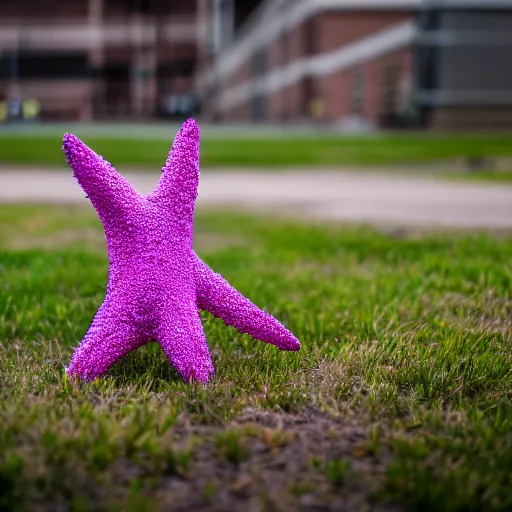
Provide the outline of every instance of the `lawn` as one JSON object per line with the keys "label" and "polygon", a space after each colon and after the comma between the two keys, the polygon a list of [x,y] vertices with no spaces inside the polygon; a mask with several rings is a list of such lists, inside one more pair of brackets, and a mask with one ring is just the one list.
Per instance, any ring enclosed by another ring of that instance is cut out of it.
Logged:
{"label": "lawn", "polygon": [[[397,134],[355,136],[311,135],[293,136],[250,135],[214,137],[210,134],[203,137],[201,149],[202,167],[252,167],[315,166],[367,166],[398,165],[405,166],[434,163],[457,158],[508,157],[512,155],[512,135],[506,133],[498,134]],[[166,155],[175,133],[170,130],[167,138],[159,132],[152,138],[145,137],[137,139],[132,136],[93,136],[89,130],[82,134],[79,127],[76,134],[83,137],[84,141],[114,165],[158,169],[162,166],[162,155]],[[66,166],[61,149],[63,135],[50,128],[47,135],[0,132],[0,165],[41,165]]]}
{"label": "lawn", "polygon": [[129,355],[103,378],[82,386],[65,379],[64,368],[103,298],[107,269],[101,229],[92,209],[49,207],[1,206],[0,219],[0,510],[225,510],[319,510],[504,511],[512,509],[512,345],[511,324],[512,238],[477,234],[385,234],[372,229],[308,225],[221,213],[197,215],[195,247],[198,253],[251,299],[286,323],[302,342],[300,353],[285,353],[245,336],[204,314],[204,325],[218,375],[207,388],[181,382],[155,343]]}

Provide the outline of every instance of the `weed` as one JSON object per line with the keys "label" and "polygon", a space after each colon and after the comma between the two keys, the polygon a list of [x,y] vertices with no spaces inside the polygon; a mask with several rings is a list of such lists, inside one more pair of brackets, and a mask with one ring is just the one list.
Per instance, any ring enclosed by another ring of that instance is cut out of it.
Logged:
{"label": "weed", "polygon": [[227,430],[216,435],[215,443],[220,454],[227,460],[237,465],[238,465],[247,460],[250,454],[247,444],[240,431],[238,430]]}

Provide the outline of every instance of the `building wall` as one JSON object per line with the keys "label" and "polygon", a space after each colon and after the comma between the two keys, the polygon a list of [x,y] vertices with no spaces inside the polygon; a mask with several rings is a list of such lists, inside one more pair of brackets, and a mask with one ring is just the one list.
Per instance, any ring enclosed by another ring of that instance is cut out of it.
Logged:
{"label": "building wall", "polygon": [[451,130],[456,131],[461,130],[465,130],[472,127],[478,130],[509,130],[512,125],[512,107],[476,107],[441,107],[434,109],[428,114],[427,125],[435,130]]}
{"label": "building wall", "polygon": [[[304,122],[334,123],[348,117],[361,117],[375,126],[390,125],[396,122],[396,115],[402,99],[405,84],[412,82],[412,50],[408,47],[359,64],[351,68],[313,76],[303,76],[294,82],[267,93],[264,99],[253,96],[247,99],[241,104],[221,108],[221,118],[247,122],[255,120],[254,105],[260,101],[258,120],[289,123]],[[230,91],[242,88],[252,90],[257,80],[291,68],[310,59],[331,55],[337,51],[393,27],[412,19],[412,14],[405,12],[346,12],[325,12],[303,21],[258,50],[258,54],[266,54],[266,68],[263,74],[255,73],[255,69],[246,61],[230,75],[222,77],[220,89],[229,100]]]}
{"label": "building wall", "polygon": [[81,18],[87,16],[89,7],[89,0],[54,0],[46,2],[40,2],[32,0],[18,0],[14,2],[8,1],[0,2],[0,20],[4,23],[20,24],[23,23],[39,23],[43,21],[54,23],[57,19],[76,18]]}
{"label": "building wall", "polygon": [[[0,95],[7,97],[28,95],[42,104],[42,113],[49,118],[57,114],[59,100],[63,104],[58,117],[68,115],[70,119],[112,116],[155,116],[168,95],[190,93],[193,89],[192,78],[197,58],[197,37],[196,2],[158,1],[158,12],[135,11],[126,0],[54,0],[45,3],[32,0],[20,0],[16,2],[0,2]],[[27,58],[38,59],[49,63],[49,69],[55,68],[53,73],[27,77],[19,75]],[[81,58],[85,58],[85,72],[59,66],[57,60],[72,51]],[[71,95],[61,93],[70,88],[75,92]],[[142,7],[149,3],[139,2]]]}
{"label": "building wall", "polygon": [[20,81],[19,87],[22,98],[37,98],[41,104],[42,110],[42,114],[45,118],[57,120],[82,119],[88,115],[88,111],[91,103],[93,90],[91,81],[87,79],[83,80],[63,80],[57,81],[40,80]]}
{"label": "building wall", "polygon": [[332,12],[319,15],[316,20],[317,28],[315,32],[318,39],[317,48],[317,53],[332,51],[366,36],[370,35],[391,26],[410,20],[412,16],[410,12],[373,12],[363,11],[361,12]]}
{"label": "building wall", "polygon": [[[485,128],[512,127],[512,67],[505,65],[512,57],[512,6],[505,0],[422,2],[382,2],[378,8],[372,1],[349,2],[266,1],[261,15],[234,47],[221,54],[216,68],[221,75],[218,89],[209,98],[218,118],[234,116],[243,121],[315,122],[324,123],[353,122],[355,118],[377,127],[417,126],[452,129],[474,126]],[[211,74],[202,81],[211,84],[218,75]]]}
{"label": "building wall", "polygon": [[[406,99],[407,85],[411,81],[412,69],[412,52],[409,47],[366,62],[346,70],[325,77],[320,80],[321,96],[327,106],[324,120],[332,122],[348,117],[359,116],[370,122],[373,126],[381,126],[391,121],[390,115],[394,114],[392,105],[396,106],[395,112]],[[385,80],[385,75],[389,69],[393,69],[396,78],[391,86],[386,87]],[[387,99],[384,95],[390,95],[391,99]],[[387,107],[391,102],[391,108]]]}

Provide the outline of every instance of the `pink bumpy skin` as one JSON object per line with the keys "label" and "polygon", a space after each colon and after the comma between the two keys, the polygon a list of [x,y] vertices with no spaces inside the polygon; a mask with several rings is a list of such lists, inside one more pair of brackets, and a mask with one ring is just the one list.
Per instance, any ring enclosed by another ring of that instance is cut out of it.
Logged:
{"label": "pink bumpy skin", "polygon": [[129,352],[153,340],[158,341],[166,355],[185,381],[196,380],[206,385],[214,369],[199,314],[199,308],[208,311],[229,325],[260,340],[274,345],[280,349],[296,351],[300,349],[300,342],[274,318],[257,307],[214,272],[195,254],[192,247],[194,210],[199,178],[199,127],[193,119],[189,119],[182,127],[176,137],[156,188],[146,197],[139,194],[111,165],[71,134],[64,134],[63,150],[74,175],[97,211],[104,228],[110,264],[106,296],[82,342],[76,350],[66,371],[70,377],[91,380],[106,372],[115,362]]}

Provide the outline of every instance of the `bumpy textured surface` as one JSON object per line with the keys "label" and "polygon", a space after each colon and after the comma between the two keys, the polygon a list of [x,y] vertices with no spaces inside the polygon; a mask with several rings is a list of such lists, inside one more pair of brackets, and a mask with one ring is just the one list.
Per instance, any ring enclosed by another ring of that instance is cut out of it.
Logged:
{"label": "bumpy textured surface", "polygon": [[173,365],[186,381],[195,380],[206,383],[214,370],[197,308],[203,309],[224,320],[226,324],[283,350],[300,350],[299,341],[274,318],[258,308],[197,257],[192,248],[194,208],[199,178],[199,129],[194,119],[188,119],[177,135],[155,190],[148,196],[142,196],[108,163],[71,134],[64,135],[63,150],[76,178],[95,208],[104,227],[110,263],[106,297],[84,338],[74,353],[67,371],[69,376],[90,380],[102,374],[122,356],[150,341],[157,340]]}

